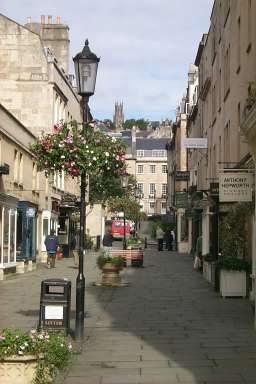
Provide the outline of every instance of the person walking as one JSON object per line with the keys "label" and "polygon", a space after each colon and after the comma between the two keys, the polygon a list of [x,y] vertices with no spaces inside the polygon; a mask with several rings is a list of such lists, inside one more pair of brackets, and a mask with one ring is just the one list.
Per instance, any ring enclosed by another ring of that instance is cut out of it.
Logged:
{"label": "person walking", "polygon": [[114,240],[110,227],[104,235],[103,240],[103,245],[104,249],[109,250],[110,252]]}
{"label": "person walking", "polygon": [[48,257],[47,258],[47,264],[48,268],[53,268],[55,267],[56,251],[57,253],[58,243],[58,238],[55,234],[54,228],[50,230],[50,235],[47,235],[45,239],[45,244],[47,252]]}
{"label": "person walking", "polygon": [[159,225],[156,230],[156,236],[158,243],[158,251],[163,251],[163,245],[164,233],[161,227]]}
{"label": "person walking", "polygon": [[73,234],[71,238],[70,247],[71,252],[72,256],[74,259],[74,263],[75,267],[78,267],[79,261],[79,253],[76,247],[77,244],[75,234]]}
{"label": "person walking", "polygon": [[166,238],[166,248],[169,252],[170,251],[172,250],[172,246],[173,238],[171,231],[172,232],[169,228],[168,230],[167,228],[165,236]]}

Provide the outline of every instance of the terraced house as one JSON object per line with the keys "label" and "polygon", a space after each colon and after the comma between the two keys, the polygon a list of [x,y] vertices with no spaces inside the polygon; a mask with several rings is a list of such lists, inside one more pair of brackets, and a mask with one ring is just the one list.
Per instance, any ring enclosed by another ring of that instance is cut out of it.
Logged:
{"label": "terraced house", "polygon": [[27,24],[23,26],[0,14],[0,63],[1,71],[0,75],[1,131],[1,195],[0,199],[1,209],[1,250],[0,267],[3,275],[8,269],[18,266],[21,272],[32,266],[36,260],[44,260],[46,252],[44,244],[44,239],[52,227],[59,232],[60,240],[64,254],[68,256],[71,233],[75,231],[75,224],[72,220],[72,211],[67,202],[76,198],[79,194],[79,184],[61,174],[56,174],[53,180],[47,180],[43,174],[38,173],[32,155],[29,150],[29,145],[35,138],[43,132],[51,132],[54,124],[60,121],[68,121],[74,119],[81,121],[80,101],[73,86],[73,78],[68,74],[69,60],[69,29],[67,25],[62,24],[59,17],[54,24],[51,17],[41,17],[41,23],[34,23],[29,19]]}

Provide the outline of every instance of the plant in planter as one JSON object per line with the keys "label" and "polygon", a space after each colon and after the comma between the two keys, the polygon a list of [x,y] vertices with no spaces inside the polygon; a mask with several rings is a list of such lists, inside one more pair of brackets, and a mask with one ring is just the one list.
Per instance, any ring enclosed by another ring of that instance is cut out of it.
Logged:
{"label": "plant in planter", "polygon": [[142,247],[143,241],[136,237],[130,237],[127,241],[127,249],[141,249]]}
{"label": "plant in planter", "polygon": [[251,263],[247,260],[248,256],[248,248],[249,238],[248,227],[250,224],[249,220],[253,211],[253,205],[246,203],[237,203],[233,208],[222,220],[220,224],[220,243],[221,255],[217,262],[217,269],[220,274],[220,291],[223,296],[246,296],[246,274],[251,270]]}
{"label": "plant in planter", "polygon": [[112,257],[110,256],[109,252],[104,251],[98,256],[97,261],[97,265],[102,271],[102,285],[109,285],[113,286],[122,284],[121,283],[121,277],[119,273],[123,268],[125,265],[125,261],[123,257],[122,256],[118,256]]}
{"label": "plant in planter", "polygon": [[59,370],[65,367],[71,357],[71,352],[72,346],[69,344],[65,335],[61,333],[49,333],[45,331],[38,332],[34,330],[27,332],[19,330],[4,329],[0,335],[0,376],[5,384],[14,384],[18,379],[20,383],[47,384],[53,383],[54,378]]}

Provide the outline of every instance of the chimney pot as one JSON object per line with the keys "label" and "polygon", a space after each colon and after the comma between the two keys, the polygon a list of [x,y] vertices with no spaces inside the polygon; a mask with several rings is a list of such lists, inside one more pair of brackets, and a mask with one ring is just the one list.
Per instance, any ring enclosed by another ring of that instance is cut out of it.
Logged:
{"label": "chimney pot", "polygon": [[43,15],[41,15],[41,24],[45,24],[45,16]]}
{"label": "chimney pot", "polygon": [[50,15],[48,15],[48,24],[51,24],[52,22],[52,16]]}
{"label": "chimney pot", "polygon": [[27,23],[30,24],[31,22],[31,17],[29,17],[31,16],[27,17]]}
{"label": "chimney pot", "polygon": [[56,22],[57,24],[61,24],[61,17],[59,16],[56,17]]}

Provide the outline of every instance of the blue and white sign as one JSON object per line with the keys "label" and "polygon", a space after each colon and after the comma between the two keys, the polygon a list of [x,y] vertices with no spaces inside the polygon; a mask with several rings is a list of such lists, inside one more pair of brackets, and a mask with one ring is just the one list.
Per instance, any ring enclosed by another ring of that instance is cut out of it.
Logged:
{"label": "blue and white sign", "polygon": [[26,217],[35,217],[36,209],[32,207],[28,207],[30,208],[27,208],[26,213]]}

